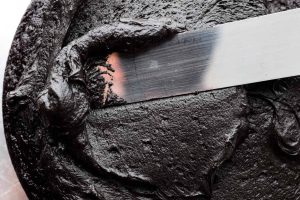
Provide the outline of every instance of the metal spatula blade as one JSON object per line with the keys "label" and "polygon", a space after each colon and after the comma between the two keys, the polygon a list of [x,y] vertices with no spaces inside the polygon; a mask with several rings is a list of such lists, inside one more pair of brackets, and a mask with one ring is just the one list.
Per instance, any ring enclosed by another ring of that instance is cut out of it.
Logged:
{"label": "metal spatula blade", "polygon": [[114,53],[109,57],[108,61],[116,71],[114,77],[112,90],[121,97],[128,103],[138,102],[152,99],[161,98],[217,89],[282,78],[300,75],[300,9],[296,9],[279,13],[238,21],[217,26],[208,30],[181,33],[169,40],[161,43],[151,48],[137,52],[127,53]]}

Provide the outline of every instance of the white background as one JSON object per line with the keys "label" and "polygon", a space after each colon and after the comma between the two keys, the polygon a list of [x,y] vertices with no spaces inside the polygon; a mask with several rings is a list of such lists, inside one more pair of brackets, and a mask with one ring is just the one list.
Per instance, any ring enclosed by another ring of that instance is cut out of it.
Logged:
{"label": "white background", "polygon": [[0,109],[1,113],[0,118],[0,200],[23,200],[27,199],[16,177],[13,169],[8,155],[3,131],[2,114],[2,101],[3,81],[3,77],[7,58],[8,54],[14,35],[22,17],[24,13],[30,2],[30,0],[2,0],[0,3]]}

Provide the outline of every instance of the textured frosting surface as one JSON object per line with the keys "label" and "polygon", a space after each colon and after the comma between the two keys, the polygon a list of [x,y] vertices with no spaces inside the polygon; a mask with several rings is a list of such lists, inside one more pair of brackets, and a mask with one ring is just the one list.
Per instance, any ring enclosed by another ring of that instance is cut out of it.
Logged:
{"label": "textured frosting surface", "polygon": [[10,153],[19,177],[30,199],[178,199],[211,199],[215,200],[232,199],[297,199],[299,195],[299,152],[300,148],[299,119],[300,81],[296,78],[292,78],[208,92],[127,105],[111,93],[104,95],[106,84],[99,70],[95,70],[95,66],[104,65],[106,56],[112,49],[121,51],[136,46],[142,47],[148,41],[160,41],[177,32],[207,28],[214,25],[299,7],[300,1],[240,0],[183,1],[99,0],[34,0],[24,16],[12,45],[5,76],[3,103],[5,131]]}

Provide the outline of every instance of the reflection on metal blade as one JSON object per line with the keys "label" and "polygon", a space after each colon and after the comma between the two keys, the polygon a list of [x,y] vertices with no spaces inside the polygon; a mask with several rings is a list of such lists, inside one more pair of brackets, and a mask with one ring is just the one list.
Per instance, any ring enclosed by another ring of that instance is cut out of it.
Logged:
{"label": "reflection on metal blade", "polygon": [[115,69],[119,75],[114,78],[114,84],[113,91],[129,103],[185,94],[216,89],[270,80],[293,76],[300,75],[300,9],[296,9],[290,11],[239,21],[217,26],[208,30],[182,33],[154,47],[130,54],[115,53],[111,55],[108,61]]}

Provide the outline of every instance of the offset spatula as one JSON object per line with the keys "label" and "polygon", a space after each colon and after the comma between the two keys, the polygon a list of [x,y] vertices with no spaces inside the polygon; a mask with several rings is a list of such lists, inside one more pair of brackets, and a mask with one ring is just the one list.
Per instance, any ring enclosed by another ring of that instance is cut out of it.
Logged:
{"label": "offset spatula", "polygon": [[179,34],[171,39],[146,50],[124,54],[118,53],[114,53],[109,57],[108,61],[116,71],[114,77],[112,90],[126,101],[130,103],[197,92],[223,88],[276,79],[300,75],[300,9],[296,9],[275,14],[268,15],[220,25],[208,30],[187,32]]}

